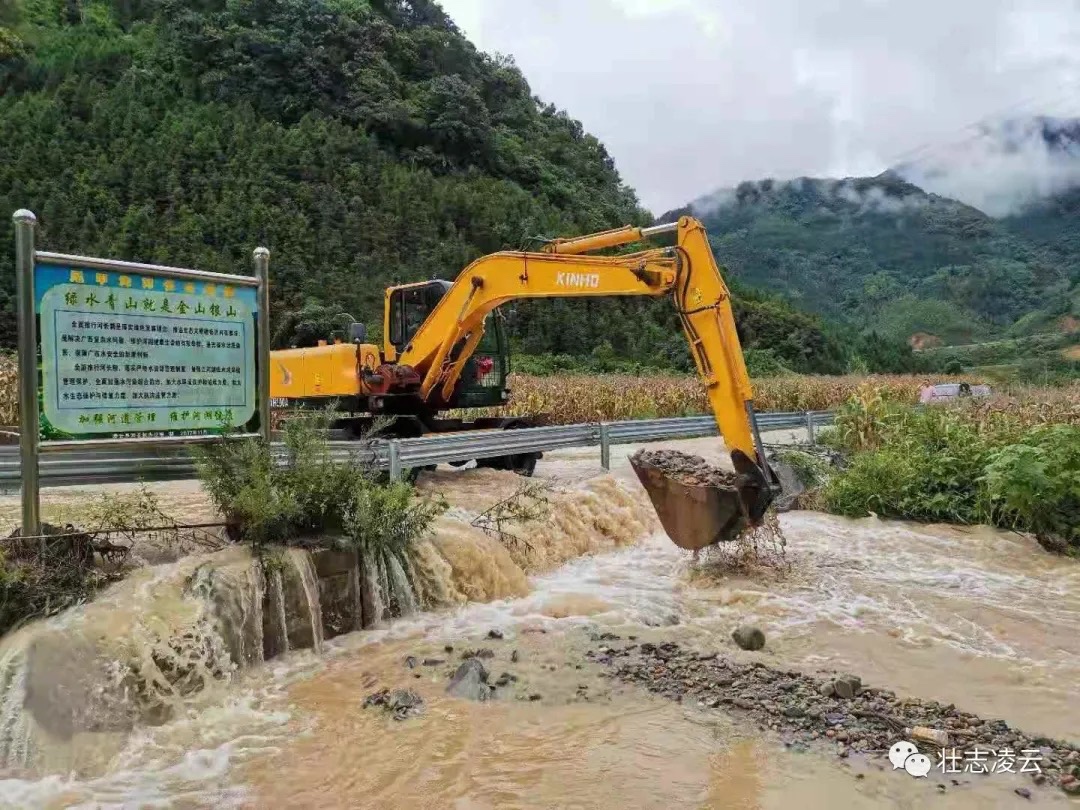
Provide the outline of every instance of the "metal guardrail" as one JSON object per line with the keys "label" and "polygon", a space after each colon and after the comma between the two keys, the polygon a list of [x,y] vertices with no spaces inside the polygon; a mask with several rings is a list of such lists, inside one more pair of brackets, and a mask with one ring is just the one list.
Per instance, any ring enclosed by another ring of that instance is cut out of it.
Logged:
{"label": "metal guardrail", "polygon": [[[330,442],[331,454],[337,460],[355,459],[399,477],[403,470],[445,463],[579,447],[600,446],[602,466],[609,467],[610,445],[712,436],[719,434],[712,416],[635,420],[502,430],[469,431],[431,435],[414,439]],[[72,449],[43,456],[39,463],[41,484],[51,486],[191,479],[196,475],[194,460],[184,448],[115,448],[107,449]],[[756,416],[760,430],[806,429],[812,442],[815,428],[831,424],[833,412],[760,413]],[[0,487],[11,489],[19,485],[21,478],[18,446],[0,447]],[[275,455],[282,464],[286,459],[283,447],[275,443]]]}

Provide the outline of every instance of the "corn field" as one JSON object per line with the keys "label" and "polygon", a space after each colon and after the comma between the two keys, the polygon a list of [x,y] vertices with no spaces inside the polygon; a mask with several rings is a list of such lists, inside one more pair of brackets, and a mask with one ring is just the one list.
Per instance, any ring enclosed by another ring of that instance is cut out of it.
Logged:
{"label": "corn field", "polygon": [[[544,377],[511,374],[511,405],[490,414],[543,416],[555,424],[708,414],[708,407],[703,386],[696,377],[685,375],[660,375],[643,377],[615,374],[569,374]],[[855,398],[865,398],[869,390],[882,400],[915,404],[922,385],[941,380],[917,375],[824,376],[788,375],[754,380],[755,407],[760,411],[832,410]],[[1018,414],[1026,421],[1080,423],[1080,382],[1065,388],[1023,387],[978,404],[982,418],[993,421],[1002,412]],[[13,356],[0,354],[0,425],[18,424],[16,361]]]}
{"label": "corn field", "polygon": [[[515,415],[545,414],[555,423],[696,415],[709,413],[704,387],[696,377],[676,375],[665,376],[633,377],[625,375],[572,375],[537,377],[511,375],[511,403],[503,412]],[[755,407],[760,411],[829,410],[848,400],[863,383],[869,382],[885,391],[888,398],[913,402],[917,401],[921,377],[837,377],[792,375],[762,379],[754,382]]]}
{"label": "corn field", "polygon": [[0,354],[0,425],[6,425],[13,426],[18,424],[18,383],[16,358],[12,355]]}
{"label": "corn field", "polygon": [[[703,386],[696,377],[678,375],[639,377],[613,375],[510,376],[511,402],[508,406],[491,414],[544,416],[553,424],[696,415],[709,413]],[[807,375],[787,375],[760,379],[753,382],[755,407],[760,411],[780,411],[833,410],[854,399],[863,401],[870,391],[880,401],[916,405],[921,387],[929,381],[922,375],[817,376]],[[1064,388],[1020,387],[973,406],[987,419],[994,419],[997,413],[1018,413],[1024,421],[1080,423],[1080,387],[1080,383]],[[941,382],[936,376],[928,382]]]}

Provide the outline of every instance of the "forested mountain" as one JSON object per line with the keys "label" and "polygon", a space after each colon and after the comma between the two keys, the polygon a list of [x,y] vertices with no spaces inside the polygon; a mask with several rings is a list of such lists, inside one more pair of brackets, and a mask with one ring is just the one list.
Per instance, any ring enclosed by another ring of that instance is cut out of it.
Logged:
{"label": "forested mountain", "polygon": [[[633,193],[622,183],[604,147],[567,116],[535,99],[513,63],[479,53],[434,3],[423,0],[260,0],[234,3],[214,0],[0,0],[7,26],[0,38],[0,141],[8,158],[0,165],[0,209],[30,207],[42,220],[42,242],[55,248],[190,265],[209,270],[247,271],[250,251],[258,243],[271,247],[275,306],[291,308],[308,296],[340,302],[371,319],[386,282],[452,275],[478,254],[521,244],[527,237],[602,228],[644,218]],[[4,250],[0,271],[10,287],[11,255]]]}
{"label": "forested mountain", "polygon": [[[470,261],[487,252],[533,244],[536,237],[566,235],[649,221],[603,146],[576,121],[535,97],[512,60],[479,53],[431,0],[0,0],[0,243],[12,245],[11,211],[25,206],[39,214],[41,245],[51,249],[247,273],[253,246],[270,246],[274,320],[295,312],[347,311],[378,329],[383,287],[389,282],[453,276]],[[573,302],[522,303],[509,318],[520,349],[586,355],[599,351],[652,363],[689,367],[687,349],[665,301]],[[786,366],[803,370],[842,371],[852,350],[820,322],[779,300],[748,293],[737,302],[747,348],[766,349]],[[13,258],[11,248],[0,250],[0,345],[13,346]]]}
{"label": "forested mountain", "polygon": [[1063,191],[1027,207],[1020,212],[1003,220],[1003,224],[1013,232],[1026,239],[1050,257],[1073,281],[1071,288],[1057,296],[1051,297],[1046,306],[1030,313],[1016,324],[1011,331],[1017,334],[1029,334],[1066,328],[1075,331],[1080,338],[1080,187]]}
{"label": "forested mountain", "polygon": [[995,219],[971,206],[926,192],[889,172],[877,177],[836,180],[803,178],[788,182],[747,182],[698,200],[688,207],[704,219],[717,254],[740,281],[777,291],[799,306],[894,339],[909,339],[922,333],[949,343],[968,343],[1010,332],[1050,328],[1071,310],[1080,315],[1075,285],[1080,267],[1080,243],[1075,235],[1076,194],[1012,218]]}

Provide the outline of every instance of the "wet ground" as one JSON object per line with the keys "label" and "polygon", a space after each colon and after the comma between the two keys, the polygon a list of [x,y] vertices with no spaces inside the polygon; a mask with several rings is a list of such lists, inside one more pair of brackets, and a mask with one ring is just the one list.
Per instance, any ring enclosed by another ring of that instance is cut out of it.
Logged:
{"label": "wet ground", "polygon": [[[617,677],[594,655],[598,646],[673,642],[694,651],[811,675],[836,671],[857,674],[865,686],[944,704],[1049,737],[1077,737],[1080,730],[1080,565],[1045,553],[1029,538],[998,531],[846,520],[804,511],[781,516],[791,570],[783,576],[767,571],[735,577],[691,559],[640,521],[632,505],[642,494],[626,460],[633,447],[613,449],[612,481],[601,476],[593,449],[548,454],[537,473],[582,490],[583,503],[545,536],[558,552],[522,572],[504,598],[486,585],[476,591],[494,599],[397,621],[388,628],[334,639],[320,659],[306,652],[255,669],[181,721],[133,735],[123,750],[91,774],[0,780],[0,805],[15,807],[410,807],[453,808],[646,807],[676,808],[1068,806],[1063,792],[1011,773],[911,776],[874,756],[838,756],[831,746],[786,746],[785,734],[734,708],[652,694],[645,685]],[[462,520],[444,552],[465,557],[456,582],[492,576],[485,546],[463,519],[518,485],[511,477],[467,472],[439,472],[424,484],[446,492]],[[494,680],[505,671],[517,677],[483,705],[450,698],[443,690],[464,648],[490,647],[485,664]],[[400,721],[362,704],[368,695],[381,689],[412,688],[425,700],[421,715]],[[597,522],[641,532],[630,545],[583,543],[584,557],[566,562],[576,537],[597,537]],[[734,627],[749,622],[763,629],[768,642],[760,652],[740,651],[729,637]],[[719,461],[723,450],[711,439],[668,444]],[[184,509],[202,509],[197,490],[179,489]],[[407,657],[444,663],[409,668]],[[603,632],[621,636],[618,642],[596,642]],[[503,640],[485,638],[492,628],[504,634]]]}

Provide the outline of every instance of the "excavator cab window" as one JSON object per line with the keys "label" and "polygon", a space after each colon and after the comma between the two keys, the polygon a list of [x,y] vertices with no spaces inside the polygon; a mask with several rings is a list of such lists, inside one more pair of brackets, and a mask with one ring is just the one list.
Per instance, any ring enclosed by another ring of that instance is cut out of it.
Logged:
{"label": "excavator cab window", "polygon": [[442,280],[435,280],[426,283],[398,288],[390,294],[389,333],[390,341],[399,352],[403,352],[418,330],[451,286],[450,282]]}
{"label": "excavator cab window", "polygon": [[455,407],[488,407],[505,405],[507,400],[506,380],[509,363],[509,346],[503,316],[498,310],[488,315],[485,321],[485,331],[472,356],[465,366],[451,404]]}

